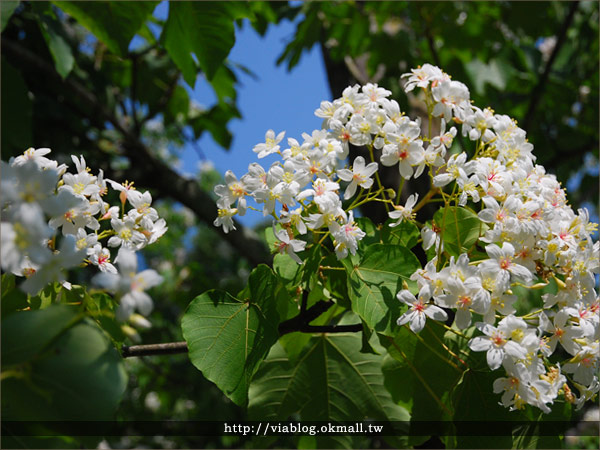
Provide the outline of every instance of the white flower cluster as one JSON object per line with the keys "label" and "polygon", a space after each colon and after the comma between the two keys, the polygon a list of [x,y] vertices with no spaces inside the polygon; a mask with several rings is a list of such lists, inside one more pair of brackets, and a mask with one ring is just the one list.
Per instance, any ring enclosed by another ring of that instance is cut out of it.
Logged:
{"label": "white flower cluster", "polygon": [[[560,391],[579,406],[599,392],[599,305],[594,274],[599,273],[598,246],[590,237],[597,228],[583,208],[576,213],[567,205],[566,194],[554,176],[535,163],[532,146],[514,119],[472,105],[468,88],[428,63],[404,75],[406,92],[421,88],[430,121],[440,120],[440,135],[422,136],[420,119],[412,121],[401,112],[398,103],[387,98],[391,92],[372,84],[346,88],[341,98],[331,102],[324,101],[314,114],[324,119],[323,129],[303,136],[303,143],[288,138],[288,147],[281,151],[284,133],[266,132],[266,142],[253,147],[259,158],[275,153],[282,157],[267,170],[255,163],[250,165],[248,173],[239,180],[230,170],[225,174],[226,185],[217,185],[219,215],[214,224],[228,231],[234,227],[233,215],[246,213],[248,196],[263,206],[263,215],[272,215],[284,229],[276,232],[276,251],[289,253],[298,263],[302,263],[296,252],[304,250],[306,243],[296,238],[309,230],[331,233],[338,259],[354,253],[365,234],[354,222],[351,209],[371,200],[387,201],[377,175],[378,162],[374,161],[374,150],[380,151],[380,164],[397,167],[403,179],[429,174],[433,196],[440,192],[446,205],[466,206],[467,202],[481,203],[479,218],[488,228],[479,241],[488,256],[442,258],[444,223],[421,226],[423,248],[436,248],[436,257],[410,277],[418,283],[418,296],[402,289],[397,298],[410,307],[397,324],[408,324],[415,333],[423,329],[427,318],[443,321],[449,317],[443,308],[455,310],[455,324],[460,330],[470,326],[474,312],[484,320],[475,324],[482,334],[468,343],[473,351],[487,351],[487,360],[492,371],[502,366],[508,375],[494,383],[494,392],[503,392],[502,405],[517,409],[528,403],[547,412]],[[516,284],[532,290],[548,285],[553,279],[558,286],[557,294],[544,294],[544,308],[521,318],[514,315],[516,297],[511,290]],[[398,224],[404,220],[413,221],[418,199],[416,192],[402,205],[395,205],[389,216]],[[454,126],[446,130],[447,123],[459,124],[463,136],[474,143],[471,158],[465,153],[446,155],[458,131]],[[337,168],[348,155],[348,143],[370,150],[371,163],[358,156],[350,168]],[[572,357],[562,365],[548,361],[559,343]],[[562,372],[573,375],[570,380],[580,393],[578,398],[570,389]],[[455,183],[453,194],[444,194],[443,187]],[[341,198],[355,200],[344,211]],[[278,215],[275,210],[277,201],[282,205]]]}
{"label": "white flower cluster", "polygon": [[[148,315],[153,303],[143,290],[160,283],[160,276],[153,271],[145,271],[135,276],[135,252],[156,241],[167,230],[166,223],[151,206],[152,199],[149,192],[139,193],[130,183],[120,184],[104,178],[102,170],[96,175],[92,175],[83,157],[71,156],[76,168],[76,173],[67,172],[68,167],[46,157],[51,152],[48,148],[29,149],[8,163],[2,162],[1,201],[2,214],[1,231],[2,270],[27,278],[20,287],[32,296],[49,283],[64,280],[64,270],[86,263],[96,266],[103,274],[96,279],[102,286],[121,296],[118,315],[121,320],[128,318],[135,308]],[[108,185],[120,192],[121,207],[108,205],[102,198],[108,191]],[[101,241],[108,238],[107,247],[119,249],[115,261],[126,267],[119,272],[111,262],[111,252]],[[101,231],[101,221],[110,222],[110,229]],[[125,213],[126,202],[132,207]],[[57,236],[60,228],[62,236]]]}
{"label": "white flower cluster", "polygon": [[[356,199],[348,210],[358,205],[359,201],[372,200],[368,197],[372,192],[380,194],[383,189],[373,192],[373,176],[378,170],[378,162],[367,163],[362,156],[357,156],[350,168],[338,168],[348,155],[349,143],[358,146],[368,145],[382,151],[381,163],[388,166],[397,164],[403,177],[419,176],[427,165],[442,165],[446,147],[450,146],[455,129],[445,133],[425,149],[420,134],[420,123],[409,119],[401,113],[397,102],[387,98],[391,92],[371,84],[361,87],[357,85],[344,90],[343,97],[333,102],[323,102],[314,114],[324,119],[324,129],[315,131],[310,135],[304,132],[302,145],[296,139],[288,138],[288,147],[282,150],[280,144],[284,136],[283,131],[276,136],[272,129],[267,132],[265,142],[255,146],[254,150],[260,158],[276,153],[283,157],[267,170],[257,163],[250,164],[247,174],[238,179],[230,170],[225,173],[226,185],[216,185],[218,213],[214,226],[222,226],[225,232],[235,228],[233,218],[236,214],[245,215],[248,195],[263,206],[263,214],[273,216],[287,232],[289,243],[282,239],[275,246],[279,252],[286,252],[300,262],[294,252],[304,250],[304,242],[293,238],[297,234],[304,235],[308,229],[318,232],[325,228],[333,238],[337,256],[341,259],[356,252],[358,243],[366,234],[356,225],[352,212],[344,211],[340,194],[342,181],[345,185],[343,200]],[[398,224],[405,218],[409,218],[417,197],[413,195],[405,206],[399,206],[389,214]],[[275,210],[277,201],[282,205],[278,215]]]}
{"label": "white flower cluster", "polygon": [[[546,360],[554,353],[558,342],[572,357],[561,367],[565,373],[570,373],[580,395],[576,401],[579,406],[599,391],[598,372],[599,368],[600,306],[596,291],[594,273],[599,273],[598,242],[593,243],[590,233],[597,229],[597,225],[589,222],[588,212],[582,208],[576,213],[567,205],[566,194],[554,176],[546,174],[543,167],[534,164],[533,147],[525,138],[525,132],[510,118],[468,104],[468,91],[449,100],[439,94],[442,87],[448,85],[442,92],[463,92],[463,84],[455,85],[435,67],[426,65],[408,75],[407,90],[416,84],[430,94],[434,103],[433,115],[452,115],[455,122],[462,123],[463,135],[478,143],[474,157],[468,161],[466,153],[450,156],[443,173],[435,172],[432,181],[438,188],[454,181],[458,187],[458,205],[464,205],[469,197],[475,203],[484,202],[478,218],[490,227],[480,240],[485,244],[486,259],[470,260],[466,253],[451,259],[441,271],[436,270],[437,258],[427,264],[426,268],[413,275],[420,288],[418,300],[407,291],[399,293],[399,299],[410,305],[410,310],[399,320],[399,324],[409,323],[414,332],[422,330],[426,317],[444,321],[446,315],[440,307],[455,309],[455,325],[462,330],[470,325],[472,313],[480,314],[485,321],[475,324],[485,335],[473,338],[469,344],[473,351],[487,351],[487,361],[492,371],[503,366],[509,377],[498,379],[494,385],[494,392],[503,392],[502,405],[518,408],[527,402],[547,412],[560,389],[569,389],[558,363],[553,365]],[[511,292],[511,286],[543,287],[553,278],[558,285],[558,294],[544,294],[544,309],[523,318],[514,316],[516,296]],[[437,240],[431,239],[423,244],[430,247]]]}

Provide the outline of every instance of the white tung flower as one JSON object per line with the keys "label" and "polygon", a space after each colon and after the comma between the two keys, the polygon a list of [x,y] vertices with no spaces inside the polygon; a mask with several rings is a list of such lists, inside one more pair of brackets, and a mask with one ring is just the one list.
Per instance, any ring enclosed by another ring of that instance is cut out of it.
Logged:
{"label": "white tung flower", "polygon": [[434,320],[441,321],[445,321],[448,317],[445,311],[439,307],[429,303],[431,296],[430,286],[426,285],[421,288],[417,298],[407,290],[402,290],[397,294],[397,298],[411,308],[397,320],[397,324],[401,326],[409,323],[410,328],[414,333],[418,333],[424,328],[427,317]]}
{"label": "white tung flower", "polygon": [[516,359],[520,359],[525,358],[527,351],[517,343],[509,339],[502,330],[497,329],[489,324],[480,322],[475,325],[479,330],[483,332],[485,336],[476,336],[469,341],[469,347],[474,351],[487,351],[487,361],[490,369],[495,370],[500,367],[507,354]]}
{"label": "white tung flower", "polygon": [[153,303],[151,297],[144,291],[161,283],[163,278],[155,271],[151,269],[147,269],[137,274],[137,257],[135,252],[125,248],[121,248],[115,261],[119,267],[119,274],[109,273],[104,272],[99,274],[94,277],[93,282],[101,287],[106,289],[110,292],[116,294],[120,297],[120,303],[116,314],[118,320],[125,321],[130,317],[134,310],[138,310],[142,315],[149,315],[153,308]]}
{"label": "white tung flower", "polygon": [[280,132],[276,137],[273,130],[268,130],[265,136],[265,143],[261,143],[254,146],[253,151],[258,154],[258,158],[262,158],[267,156],[270,154],[278,152],[280,148],[279,143],[283,138],[285,134],[285,131]]}
{"label": "white tung flower", "polygon": [[363,157],[359,156],[355,158],[352,170],[346,169],[341,169],[337,171],[338,177],[343,180],[350,183],[347,187],[344,195],[344,199],[349,199],[354,195],[358,186],[368,190],[372,185],[373,183],[372,175],[377,171],[378,165],[375,161],[365,166],[365,161]]}
{"label": "white tung flower", "polygon": [[403,220],[413,220],[415,216],[412,211],[418,199],[418,194],[416,193],[409,196],[404,206],[396,206],[394,211],[389,212],[389,217],[392,219],[398,219],[398,221],[389,225],[393,227],[400,225]]}
{"label": "white tung flower", "polygon": [[288,230],[284,229],[277,231],[275,227],[275,223],[273,223],[273,231],[275,236],[278,240],[275,244],[276,251],[281,254],[286,253],[295,261],[299,264],[303,263],[296,253],[296,252],[303,251],[306,245],[306,242],[299,240],[294,239],[289,236],[287,231]]}

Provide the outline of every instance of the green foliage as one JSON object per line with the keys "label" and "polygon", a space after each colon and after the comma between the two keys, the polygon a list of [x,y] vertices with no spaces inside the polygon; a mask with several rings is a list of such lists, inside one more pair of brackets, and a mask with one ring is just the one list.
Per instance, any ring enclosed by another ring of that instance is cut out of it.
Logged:
{"label": "green foliage", "polygon": [[56,70],[63,79],[72,71],[75,62],[72,51],[67,38],[61,25],[49,3],[36,3],[31,5],[38,10],[38,19],[41,32],[53,58]]}
{"label": "green foliage", "polygon": [[182,320],[183,335],[188,344],[190,360],[203,373],[206,378],[216,383],[231,400],[238,404],[243,405],[247,403],[247,392],[250,379],[278,337],[277,326],[279,319],[275,303],[275,291],[277,287],[277,280],[268,267],[261,265],[252,274],[250,280],[250,294],[248,299],[239,300],[222,291],[208,291],[192,301]]}
{"label": "green foliage", "polygon": [[124,56],[127,52],[130,41],[139,30],[159,2],[153,1],[135,2],[131,1],[119,2],[113,1],[95,2],[55,1],[54,3],[84,26],[106,45],[110,51],[120,56]]}
{"label": "green foliage", "polygon": [[182,72],[185,80],[192,88],[195,84],[197,70],[193,55],[197,58],[198,64],[209,80],[213,79],[235,42],[235,33],[233,20],[248,17],[249,13],[243,2],[184,2],[171,2],[169,15],[161,39],[173,60]]}
{"label": "green foliage", "polygon": [[409,416],[405,409],[395,404],[384,386],[381,371],[381,360],[377,355],[360,353],[361,337],[354,334],[344,334],[330,335],[323,334],[312,338],[302,354],[295,362],[288,361],[285,352],[280,345],[275,346],[256,374],[250,387],[249,416],[257,420],[284,420],[291,416],[298,414],[299,420],[335,421],[350,421],[368,418],[391,421],[407,421]]}
{"label": "green foliage", "polygon": [[72,306],[54,305],[42,310],[21,312],[11,315],[2,321],[2,415],[4,420],[45,421],[56,421],[75,420],[107,420],[111,419],[125,389],[127,379],[121,358],[101,329],[89,319],[84,319],[80,309]]}
{"label": "green foliage", "polygon": [[[556,404],[552,416],[509,411],[499,406],[490,386],[499,374],[487,371],[483,354],[471,355],[466,343],[474,329],[464,330],[464,339],[430,320],[420,336],[395,324],[405,308],[395,297],[405,281],[413,292],[417,289],[408,277],[421,265],[411,250],[420,238],[418,226],[407,221],[394,228],[360,216],[356,221],[367,234],[355,255],[340,263],[327,239],[302,253],[303,266],[286,255],[274,255],[273,270],[261,265],[248,276],[248,264],[209,227],[188,219],[178,206],[163,205],[170,232],[144,254],[149,265],[160,266],[166,282],[158,290],[152,330],[139,330],[143,343],[187,339],[190,354],[126,362],[131,378],[118,418],[244,420],[248,415],[221,394],[241,405],[249,404],[249,416],[260,419],[345,420],[379,419],[384,420],[498,420],[522,418],[535,422],[507,437],[448,436],[444,440],[447,447],[492,447],[535,448],[560,446],[559,437],[537,437],[536,422],[570,417],[568,405]],[[53,68],[62,79],[73,80],[96,96],[101,107],[118,117],[152,149],[169,163],[190,130],[196,140],[207,130],[222,147],[230,147],[232,137],[226,125],[240,114],[236,107],[237,67],[226,58],[235,42],[235,24],[246,18],[263,35],[271,22],[297,18],[297,31],[278,60],[295,68],[305,50],[322,43],[328,62],[346,87],[349,76],[337,64],[361,66],[369,78],[399,93],[398,72],[429,60],[473,85],[472,98],[523,120],[545,63],[534,41],[557,32],[570,6],[562,3],[419,2],[311,2],[299,4],[260,2],[170,2],[166,22],[151,16],[157,2],[53,2],[75,20],[68,21],[51,5],[1,1],[3,38],[15,42]],[[7,420],[41,418],[110,419],[125,388],[124,364],[113,349],[128,341],[121,325],[114,320],[115,300],[76,285],[69,292],[54,284],[30,299],[16,288],[13,275],[2,275],[2,414]],[[62,148],[102,161],[102,167],[118,167],[129,141],[106,125],[106,118],[95,109],[70,101],[73,92],[32,70],[16,57],[2,57],[2,95],[2,147],[7,156],[32,145]],[[538,160],[564,180],[582,164],[578,158],[561,158],[571,147],[575,156],[597,147],[597,108],[588,107],[598,93],[597,58],[580,58],[580,54],[598,55],[597,2],[582,2],[561,51],[557,56],[528,131],[536,148],[544,148]],[[486,227],[471,210],[449,206],[438,211],[432,219],[443,229],[444,250],[453,257],[472,249]],[[307,309],[324,300],[334,305],[309,323],[320,326],[362,322],[362,335],[293,332],[279,337],[278,323],[296,316],[305,292]],[[205,109],[196,108],[180,78],[193,88],[201,70],[216,93],[217,103]],[[369,447],[374,441],[308,437],[291,441],[299,447]],[[555,292],[555,285],[536,293],[517,288],[519,312],[539,303],[541,292]],[[200,447],[251,445],[232,437],[200,441]],[[210,172],[196,181],[209,192],[220,177]],[[418,445],[424,438],[390,439],[388,445]],[[155,393],[160,406],[153,410],[140,401]],[[583,189],[578,200],[597,197],[597,189]],[[414,107],[404,96],[396,95],[404,112]],[[571,114],[560,105],[582,104],[581,112]],[[179,436],[178,448],[198,444]],[[129,48],[136,34],[144,44]],[[63,445],[79,446],[73,439],[65,437]],[[210,288],[195,299],[183,313],[190,298]],[[594,176],[586,176],[583,182],[593,184]],[[373,342],[376,334],[385,348]]]}
{"label": "green foliage", "polygon": [[371,244],[366,250],[358,265],[345,264],[348,275],[348,290],[352,306],[352,310],[362,318],[368,326],[380,333],[391,335],[396,327],[396,319],[400,317],[401,303],[395,296],[402,288],[403,281],[415,285],[409,278],[416,269],[420,267],[420,263],[414,254],[406,248],[398,245],[380,244]]}
{"label": "green foliage", "polygon": [[19,289],[15,289],[15,276],[11,274],[2,274],[1,285],[2,298],[0,304],[2,317],[5,318],[10,314],[18,310],[27,308],[29,305],[27,301],[27,295]]}
{"label": "green foliage", "polygon": [[[434,422],[453,418],[453,409],[450,399],[450,394],[456,385],[466,367],[464,363],[449,353],[444,346],[452,345],[444,338],[443,327],[436,323],[428,323],[422,332],[416,336],[408,327],[401,327],[394,337],[384,336],[380,338],[383,345],[387,348],[388,354],[384,360],[383,371],[385,378],[385,386],[391,393],[395,401],[404,407],[410,412],[412,421],[429,421]],[[419,438],[417,431],[412,429],[412,443],[422,442],[423,438]],[[432,427],[430,431],[431,436],[443,431]]]}
{"label": "green foliage", "polygon": [[0,3],[0,15],[1,19],[0,26],[0,31],[3,31],[9,20],[15,10],[19,6],[20,0],[7,0]]}
{"label": "green foliage", "polygon": [[390,219],[381,227],[381,241],[389,244],[400,245],[410,249],[416,245],[420,237],[420,233],[418,228],[413,222],[403,221],[397,226],[393,227],[388,226],[395,221]]}
{"label": "green foliage", "polygon": [[459,207],[447,206],[447,207],[437,210],[433,218],[434,220],[443,230],[441,234],[444,245],[444,250],[453,256],[458,256],[469,251],[479,238],[489,228],[473,212],[465,208]]}

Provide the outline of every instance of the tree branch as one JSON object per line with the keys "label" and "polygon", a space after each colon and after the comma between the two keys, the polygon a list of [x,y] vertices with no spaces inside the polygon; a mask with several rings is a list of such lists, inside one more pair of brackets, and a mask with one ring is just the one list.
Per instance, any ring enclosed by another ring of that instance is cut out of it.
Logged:
{"label": "tree branch", "polygon": [[156,344],[146,345],[124,346],[121,348],[123,358],[132,357],[136,357],[152,355],[160,355],[169,354],[186,353],[188,350],[187,343],[183,341],[181,342],[176,342]]}
{"label": "tree branch", "polygon": [[[81,114],[87,108],[91,117],[85,117],[89,120],[94,120],[95,125],[102,129],[107,121],[122,135],[124,147],[131,162],[131,167],[128,171],[128,175],[140,184],[160,191],[191,209],[201,221],[212,224],[217,214],[217,207],[215,202],[207,192],[203,191],[195,180],[184,178],[150,152],[141,140],[123,124],[118,117],[96,98],[96,96],[72,77],[63,80],[51,65],[26,48],[11,40],[2,38],[2,53],[6,56],[26,73],[46,76],[46,81],[50,80],[57,96],[64,96],[64,101]],[[262,241],[253,232],[234,221],[236,229],[225,234],[220,228],[215,230],[252,264],[270,263],[272,258]],[[63,95],[66,91],[70,95]]]}
{"label": "tree branch", "polygon": [[574,16],[579,4],[579,1],[575,1],[571,3],[567,16],[563,22],[559,31],[557,34],[557,40],[553,50],[544,68],[544,70],[532,92],[529,105],[523,121],[523,128],[525,131],[529,131],[529,127],[535,115],[536,110],[547,82],[553,65],[558,54],[566,39],[567,32],[573,20]]}
{"label": "tree branch", "polygon": [[279,324],[278,330],[280,336],[291,332],[298,331],[304,326],[308,325],[313,320],[326,311],[335,304],[333,301],[327,301],[321,300],[298,315]]}
{"label": "tree branch", "polygon": [[138,61],[138,57],[139,56],[135,55],[131,57],[132,64],[131,75],[131,85],[130,92],[131,106],[134,128],[134,132],[137,137],[139,137],[141,133],[141,128],[139,120],[137,114],[137,110],[135,105],[137,100],[137,95]]}
{"label": "tree branch", "polygon": [[[329,325],[309,325],[310,322],[315,319],[335,304],[333,301],[327,301],[321,300],[298,315],[290,319],[280,323],[278,329],[280,336],[297,331],[307,333],[329,333],[358,332],[363,330],[362,322],[358,324],[342,325],[337,324]],[[186,342],[173,342],[168,343],[144,345],[126,346],[122,346],[122,358],[156,355],[183,353],[187,352],[188,348]]]}

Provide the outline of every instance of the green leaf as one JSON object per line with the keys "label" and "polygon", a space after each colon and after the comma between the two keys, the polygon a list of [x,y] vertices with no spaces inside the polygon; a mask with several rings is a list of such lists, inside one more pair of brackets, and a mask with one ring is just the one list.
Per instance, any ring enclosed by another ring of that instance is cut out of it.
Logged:
{"label": "green leaf", "polygon": [[174,90],[173,94],[170,98],[167,104],[166,110],[164,111],[166,123],[181,123],[185,121],[188,116],[190,103],[188,94],[186,90],[183,86],[177,85]]}
{"label": "green leaf", "polygon": [[2,321],[2,365],[6,366],[14,364],[20,364],[30,360],[45,349],[53,339],[73,326],[76,322],[82,318],[77,308],[60,305],[55,305],[44,309],[29,311],[23,311],[9,316]]}
{"label": "green leaf", "polygon": [[[321,271],[325,278],[323,283],[325,288],[329,291],[330,297],[334,299],[336,303],[345,308],[351,309],[351,305],[348,292],[348,276],[346,270],[336,270],[324,269]],[[338,260],[335,254],[331,253],[321,261],[321,265],[334,268],[344,269],[344,265]]]}
{"label": "green leaf", "polygon": [[56,19],[50,8],[48,13],[38,14],[37,17],[41,32],[53,58],[56,70],[63,79],[70,73],[73,68],[75,61],[70,47],[64,35],[63,29],[60,23]]}
{"label": "green leaf", "polygon": [[391,335],[397,326],[396,322],[401,314],[401,303],[395,296],[402,288],[403,280],[413,286],[414,282],[409,279],[413,272],[421,267],[419,262],[415,255],[408,249],[399,245],[373,244],[367,248],[358,265],[347,267],[349,277],[348,282],[348,289],[353,311],[359,315],[369,327],[380,333]]}
{"label": "green leaf", "polygon": [[18,6],[20,2],[19,1],[3,0],[0,4],[0,15],[1,19],[0,26],[0,31],[3,31],[12,15]]}
{"label": "green leaf", "polygon": [[[512,448],[536,449],[563,448],[562,439],[565,430],[561,430],[557,428],[553,427],[554,423],[561,425],[568,423],[572,420],[572,405],[562,400],[557,400],[551,406],[551,412],[546,414],[534,407],[528,406],[529,411],[533,420],[529,423],[525,423],[519,428],[513,432],[513,439]],[[548,429],[556,430],[552,435],[548,435]]]}
{"label": "green leaf", "polygon": [[504,71],[498,61],[494,59],[490,60],[487,64],[478,59],[472,59],[471,61],[465,64],[465,68],[473,83],[476,92],[482,96],[485,92],[485,83],[489,84],[501,91],[506,87],[507,79],[509,78],[508,74]]}
{"label": "green leaf", "polygon": [[459,207],[449,206],[439,210],[434,215],[434,220],[442,229],[441,234],[444,245],[444,250],[453,256],[458,256],[462,253],[468,252],[469,250],[485,232],[489,228],[479,218],[475,213],[465,208]]}
{"label": "green leaf", "polygon": [[243,3],[239,2],[170,2],[169,16],[163,30],[161,40],[173,60],[182,72],[185,80],[193,89],[197,72],[193,54],[197,58],[198,64],[208,79],[212,80],[233,46],[235,42],[234,20],[249,14]]}
{"label": "green leaf", "polygon": [[182,319],[182,329],[184,338],[188,344],[190,360],[207,378],[215,383],[231,400],[240,405],[246,404],[248,387],[251,378],[273,344],[277,341],[279,317],[276,308],[275,299],[278,280],[267,266],[261,265],[251,273],[249,282],[250,298],[247,302],[242,302],[223,291],[211,290],[195,298],[190,304]]}
{"label": "green leaf", "polygon": [[274,257],[273,264],[273,271],[284,280],[289,287],[296,287],[300,282],[301,270],[301,266],[288,255],[286,254],[281,254],[277,253]]}
{"label": "green leaf", "polygon": [[210,83],[218,97],[219,102],[222,102],[236,99],[236,93],[235,84],[237,80],[233,71],[223,64],[222,66],[218,68],[214,76],[210,81]]}
{"label": "green leaf", "polygon": [[209,131],[216,142],[227,150],[231,144],[232,136],[226,126],[229,121],[233,118],[239,118],[240,114],[236,107],[228,103],[219,103],[197,117],[191,122],[195,136],[198,140],[203,131]]}
{"label": "green leaf", "polygon": [[360,242],[362,248],[372,244],[376,243],[380,243],[380,235],[379,231],[373,222],[369,218],[365,217],[360,217],[355,219],[356,224],[360,227],[362,231],[366,234]]}
{"label": "green leaf", "polygon": [[[36,359],[31,361],[28,373],[22,377],[6,377],[2,382],[2,415],[4,420],[51,420],[55,421],[68,420],[107,420],[111,419],[127,384],[127,378],[120,356],[99,328],[90,321],[84,321],[70,328],[58,337],[43,355],[36,355]],[[10,330],[11,341],[32,339],[41,342],[35,335],[45,329],[55,329],[54,323],[58,321],[64,324],[73,317],[72,308],[61,306],[54,306],[48,309],[29,313],[36,314],[37,331],[31,329],[32,322],[24,312],[11,316],[24,321],[25,328]],[[3,325],[3,347],[5,329]],[[41,317],[45,320],[37,320]]]}
{"label": "green leaf", "polygon": [[414,223],[406,221],[402,221],[398,226],[392,227],[388,226],[395,221],[390,219],[383,226],[381,232],[381,236],[383,243],[401,245],[409,249],[415,246],[420,237],[420,231]]}
{"label": "green leaf", "polygon": [[124,1],[85,2],[73,1],[56,1],[55,4],[78,21],[108,47],[110,51],[120,56],[125,56],[130,42],[159,2],[155,1],[146,1],[140,2]]}
{"label": "green leaf", "polygon": [[[455,391],[452,398],[455,410],[454,420],[459,423],[461,421],[515,421],[526,420],[520,411],[511,411],[498,404],[500,400],[500,394],[494,394],[492,389],[493,381],[501,375],[497,372],[469,370],[465,373]],[[486,433],[482,432],[482,436],[456,436],[456,442],[457,448],[512,448],[512,435],[500,436],[485,436]]]}
{"label": "green leaf", "polygon": [[388,421],[407,421],[410,417],[405,409],[395,404],[383,384],[383,377],[381,371],[381,357],[377,355],[360,353],[361,337],[355,334],[344,334],[328,335],[324,334],[313,338],[295,363],[291,363],[280,345],[275,346],[256,374],[250,387],[249,417],[258,420],[284,420],[292,415],[299,414],[301,420],[322,421],[351,421],[369,418]]}
{"label": "green leaf", "polygon": [[1,315],[4,319],[8,315],[21,309],[24,309],[28,307],[27,296],[24,292],[16,288],[15,283],[15,276],[11,274],[3,274],[1,280],[1,288],[2,296],[0,304],[1,310]]}
{"label": "green leaf", "polygon": [[393,338],[387,336],[381,337],[382,344],[387,348],[389,356],[394,359],[386,358],[384,366],[385,384],[392,394],[395,401],[406,407],[411,413],[411,419],[415,421],[438,421],[452,416],[452,408],[449,399],[450,392],[458,382],[462,373],[467,368],[444,349],[444,328],[438,324],[427,323],[424,329],[416,336],[407,326],[402,326]]}

